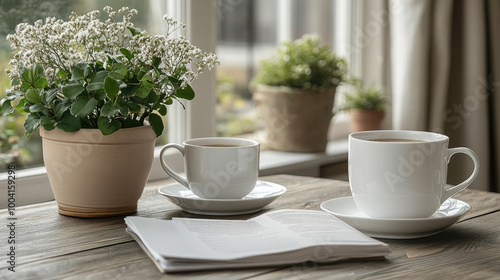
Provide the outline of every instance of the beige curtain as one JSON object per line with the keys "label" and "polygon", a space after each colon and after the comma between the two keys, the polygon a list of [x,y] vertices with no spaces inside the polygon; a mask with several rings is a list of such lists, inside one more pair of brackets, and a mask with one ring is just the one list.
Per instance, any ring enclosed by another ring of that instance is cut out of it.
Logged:
{"label": "beige curtain", "polygon": [[[476,189],[500,191],[500,110],[500,31],[500,1],[496,0],[392,0],[387,3],[391,15],[390,30],[392,106],[392,128],[397,129],[426,130],[444,133],[450,137],[450,147],[467,146],[477,153],[481,162],[480,174],[471,187]],[[465,156],[454,156],[449,167],[449,182],[455,184],[465,180],[472,170],[472,162]]]}

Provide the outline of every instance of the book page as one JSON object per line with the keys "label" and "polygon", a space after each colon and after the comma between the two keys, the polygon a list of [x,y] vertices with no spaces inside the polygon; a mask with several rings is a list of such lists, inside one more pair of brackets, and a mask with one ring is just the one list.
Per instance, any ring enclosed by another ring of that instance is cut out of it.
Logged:
{"label": "book page", "polygon": [[[325,245],[372,245],[379,246],[383,243],[366,236],[333,216],[322,211],[304,210],[276,210],[245,221],[237,220],[222,220],[200,219],[174,218],[173,220],[179,227],[184,229],[195,237],[211,250],[228,255],[234,259],[258,255],[278,253],[297,250],[302,248]],[[353,250],[357,255],[360,251]]]}
{"label": "book page", "polygon": [[350,244],[371,243],[375,244],[379,242],[367,236],[336,218],[329,214],[321,211],[305,210],[278,210],[253,218],[256,220],[270,220],[273,222],[261,221],[262,224],[268,224],[279,223],[289,231],[294,233],[305,244],[313,245],[322,244]]}
{"label": "book page", "polygon": [[[294,252],[295,257],[301,257],[301,250],[308,248],[307,252],[311,252],[310,248],[317,247],[323,251],[314,253],[329,258],[333,256],[366,256],[381,255],[388,250],[387,245],[366,236],[329,214],[322,211],[304,210],[279,210],[264,214],[248,220],[228,220],[181,218],[174,218],[170,221],[137,217],[129,217],[125,219],[129,229],[135,233],[144,243],[148,250],[153,251],[152,255],[164,257],[169,260],[184,261],[228,261],[264,255],[279,254],[286,252]],[[331,250],[331,245],[335,245],[335,251]]]}
{"label": "book page", "polygon": [[247,220],[226,220],[196,219],[174,218],[173,220],[179,228],[184,230],[203,243],[208,249],[221,253],[226,254],[232,258],[240,258],[253,255],[265,254],[296,249],[301,247],[301,241],[297,240],[295,235],[285,229],[278,223],[262,223],[253,219]]}

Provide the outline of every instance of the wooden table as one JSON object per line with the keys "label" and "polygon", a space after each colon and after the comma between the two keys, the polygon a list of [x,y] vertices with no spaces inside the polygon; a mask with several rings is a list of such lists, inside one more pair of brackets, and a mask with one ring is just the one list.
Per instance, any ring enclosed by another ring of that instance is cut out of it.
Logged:
{"label": "wooden table", "polygon": [[[58,215],[55,202],[42,203],[18,208],[15,232],[16,246],[16,272],[9,271],[6,259],[10,248],[7,243],[8,229],[4,224],[0,230],[0,279],[216,279],[413,279],[500,279],[500,194],[467,190],[455,196],[472,205],[472,211],[456,224],[440,233],[431,237],[409,240],[382,240],[390,245],[392,252],[385,259],[349,260],[324,265],[300,264],[290,266],[168,274],[161,274],[153,263],[125,230],[123,217],[97,219],[81,219]],[[288,187],[288,192],[266,207],[263,211],[289,208],[318,210],[321,203],[332,198],[351,195],[347,182],[317,178],[280,175],[261,178]],[[171,182],[171,180],[148,185],[139,203],[137,215],[162,219],[174,217],[201,217],[184,212],[157,193],[157,187]],[[8,225],[8,214],[6,210],[0,210],[0,220]],[[251,215],[235,216],[230,218],[247,219],[260,213]]]}

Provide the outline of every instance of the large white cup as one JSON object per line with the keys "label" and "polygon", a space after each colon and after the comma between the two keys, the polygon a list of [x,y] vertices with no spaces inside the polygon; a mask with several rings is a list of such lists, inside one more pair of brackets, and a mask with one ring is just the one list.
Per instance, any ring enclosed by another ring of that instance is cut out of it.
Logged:
{"label": "large white cup", "polygon": [[[201,198],[212,199],[238,199],[243,197],[250,193],[254,188],[257,181],[259,169],[259,143],[255,141],[246,139],[225,137],[194,138],[183,142],[182,145],[173,143],[163,147],[160,154],[160,162],[165,172],[178,182],[190,190],[196,195]],[[171,169],[164,160],[164,153],[171,148],[177,149],[184,157],[184,169],[186,177],[182,176]]]}
{"label": "large white cup", "polygon": [[[349,134],[349,178],[351,191],[356,205],[366,215],[376,218],[423,218],[431,216],[445,200],[468,187],[479,173],[479,160],[475,153],[466,147],[448,149],[449,138],[444,135],[429,132],[396,130],[382,130],[380,131],[368,131]],[[474,163],[474,169],[471,175],[463,182],[451,188],[446,188],[447,172],[447,167],[452,154],[463,153],[471,157]]]}

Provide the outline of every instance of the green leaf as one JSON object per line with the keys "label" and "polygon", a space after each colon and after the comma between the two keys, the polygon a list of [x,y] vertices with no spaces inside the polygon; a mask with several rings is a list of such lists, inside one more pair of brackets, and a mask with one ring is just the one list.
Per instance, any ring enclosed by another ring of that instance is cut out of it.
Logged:
{"label": "green leaf", "polygon": [[152,76],[146,74],[146,75],[143,76],[140,80],[141,82],[145,82],[146,81],[151,83],[153,79],[152,80]]}
{"label": "green leaf", "polygon": [[16,109],[20,111],[21,113],[23,112],[22,109],[24,106],[26,102],[26,100],[25,99],[21,99],[15,108]]}
{"label": "green leaf", "polygon": [[96,72],[93,76],[90,82],[104,82],[105,79],[108,75],[108,71],[104,70],[103,70]]}
{"label": "green leaf", "polygon": [[104,82],[107,76],[108,76],[108,72],[104,70],[101,70],[92,75],[91,81],[88,85],[86,89],[89,91],[100,91],[100,90],[104,91]]}
{"label": "green leaf", "polygon": [[48,114],[48,110],[45,105],[41,104],[34,104],[29,107],[29,112],[32,113],[40,112],[44,114],[44,115]]}
{"label": "green leaf", "polygon": [[132,102],[127,102],[127,106],[128,106],[130,112],[132,113],[136,113],[140,111],[141,107],[141,106],[136,103]]}
{"label": "green leaf", "polygon": [[107,77],[106,78],[104,84],[104,89],[107,94],[108,97],[112,100],[114,100],[119,91],[119,87],[118,82],[114,79],[109,77],[109,76]]}
{"label": "green leaf", "polygon": [[14,108],[12,107],[11,102],[10,100],[2,100],[1,107],[2,116],[6,116],[9,115],[14,112]]}
{"label": "green leaf", "polygon": [[40,65],[35,63],[35,64],[32,65],[31,70],[32,78],[35,78],[32,80],[34,80],[42,75],[44,71],[43,72],[43,67]]}
{"label": "green leaf", "polygon": [[86,63],[79,63],[77,64],[71,68],[71,74],[72,72],[71,80],[76,81],[83,81],[89,75],[90,71],[91,70],[89,65]]}
{"label": "green leaf", "polygon": [[106,117],[113,117],[119,110],[119,106],[115,106],[117,105],[111,101],[106,103],[105,103],[101,109],[101,116]]}
{"label": "green leaf", "polygon": [[194,99],[195,95],[195,93],[193,89],[192,89],[190,85],[186,85],[185,87],[177,90],[174,95],[178,97],[178,98],[182,98],[187,100],[191,100]]}
{"label": "green leaf", "polygon": [[123,48],[119,50],[121,51],[120,52],[129,60],[133,59],[133,57],[134,57],[132,53],[128,52],[130,51],[124,48]]}
{"label": "green leaf", "polygon": [[54,88],[47,91],[46,92],[44,97],[45,103],[45,104],[49,104],[54,101],[57,96],[58,91],[59,93],[59,88]]}
{"label": "green leaf", "polygon": [[28,101],[32,103],[42,103],[42,98],[39,93],[39,90],[35,89],[30,89],[26,94],[26,96],[25,96]]}
{"label": "green leaf", "polygon": [[149,122],[150,124],[157,136],[158,138],[163,132],[164,126],[162,118],[159,115],[152,113],[149,116]]}
{"label": "green leaf", "polygon": [[64,80],[67,79],[68,75],[68,73],[66,71],[62,70],[60,70],[57,74],[57,76]]}
{"label": "green leaf", "polygon": [[63,95],[67,97],[67,98],[74,99],[79,96],[79,95],[85,91],[85,89],[81,84],[77,83],[70,83],[62,88],[62,91]]}
{"label": "green leaf", "polygon": [[112,66],[112,72],[119,74],[122,76],[122,80],[124,76],[125,77],[128,71],[127,67],[122,63],[117,63]]}
{"label": "green leaf", "polygon": [[88,91],[95,91],[99,90],[104,89],[104,82],[92,82],[91,83],[90,82],[86,88]]}
{"label": "green leaf", "polygon": [[165,116],[167,113],[167,107],[165,105],[161,105],[159,109],[158,108],[158,113],[162,115],[163,116]]}
{"label": "green leaf", "polygon": [[128,28],[130,31],[132,35],[132,36],[136,36],[141,34],[141,29],[134,27],[128,27]]}
{"label": "green leaf", "polygon": [[153,84],[146,80],[142,81],[141,82],[141,86],[137,89],[135,93],[138,97],[145,98],[149,95],[150,92],[153,88]]}
{"label": "green leaf", "polygon": [[40,77],[38,80],[34,81],[34,85],[33,85],[35,88],[42,89],[46,87],[47,83],[47,82],[46,78]]}
{"label": "green leaf", "polygon": [[150,91],[150,92],[148,96],[148,102],[152,104],[156,103],[160,98],[160,96],[154,91]]}
{"label": "green leaf", "polygon": [[108,77],[112,78],[116,80],[122,80],[126,77],[125,76],[116,72],[110,72],[108,75]]}
{"label": "green leaf", "polygon": [[161,58],[157,57],[154,57],[153,60],[153,65],[155,69],[159,69],[158,68],[162,61],[161,62]]}
{"label": "green leaf", "polygon": [[68,111],[66,111],[63,116],[60,122],[56,124],[56,127],[66,132],[74,132],[80,130],[81,126],[81,122],[80,119],[74,116]]}
{"label": "green leaf", "polygon": [[132,119],[125,119],[123,123],[122,128],[126,128],[137,127],[144,125],[138,120]]}
{"label": "green leaf", "polygon": [[129,107],[127,101],[126,101],[122,99],[118,99],[115,104],[116,106],[116,107],[122,115],[127,115],[129,112]]}
{"label": "green leaf", "polygon": [[173,88],[179,88],[181,86],[182,82],[176,78],[172,76],[168,76],[166,80],[173,86],[175,87]]}
{"label": "green leaf", "polygon": [[67,99],[64,100],[64,101],[57,103],[54,109],[55,113],[55,117],[58,119],[62,117],[65,112],[70,108],[71,104],[71,100]]}
{"label": "green leaf", "polygon": [[11,80],[11,84],[12,86],[19,85],[20,83],[20,82],[17,76],[15,77]]}
{"label": "green leaf", "polygon": [[94,110],[97,106],[99,102],[95,99],[87,95],[80,95],[75,101],[71,107],[70,111],[72,115],[73,115],[80,118],[89,116]]}
{"label": "green leaf", "polygon": [[99,128],[103,134],[104,135],[109,135],[117,131],[121,128],[121,124],[118,120],[105,118],[106,117],[100,117],[97,122]]}
{"label": "green leaf", "polygon": [[38,115],[36,114],[29,114],[26,120],[25,119],[24,127],[29,134],[30,134],[36,131],[36,130],[40,125],[40,119]]}
{"label": "green leaf", "polygon": [[121,89],[123,98],[124,97],[129,97],[135,94],[136,90],[140,87],[139,86],[129,85],[127,85],[127,87]]}
{"label": "green leaf", "polygon": [[55,121],[51,118],[47,116],[42,116],[41,121],[41,126],[42,126],[47,130],[53,130],[55,127]]}
{"label": "green leaf", "polygon": [[94,92],[94,98],[95,96],[98,100],[103,101],[105,100],[107,96],[104,90],[105,89],[102,89]]}
{"label": "green leaf", "polygon": [[149,94],[150,90],[146,88],[141,86],[141,87],[138,88],[135,92],[136,95],[141,98],[146,98]]}

